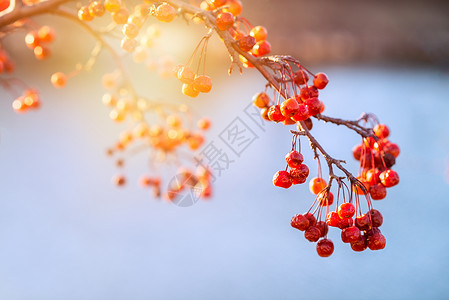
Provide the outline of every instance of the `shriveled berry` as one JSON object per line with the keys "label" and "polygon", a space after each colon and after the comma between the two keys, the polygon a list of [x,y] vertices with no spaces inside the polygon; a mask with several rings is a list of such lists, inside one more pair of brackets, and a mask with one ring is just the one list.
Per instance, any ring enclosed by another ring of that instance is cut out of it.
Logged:
{"label": "shriveled berry", "polygon": [[351,218],[354,216],[355,212],[355,208],[353,204],[351,203],[342,203],[338,208],[338,215],[343,219]]}
{"label": "shriveled berry", "polygon": [[367,247],[367,239],[365,235],[360,235],[360,237],[355,241],[350,244],[353,251],[359,252],[364,251]]}
{"label": "shriveled berry", "polygon": [[238,40],[238,44],[241,50],[248,52],[252,50],[257,41],[256,40],[253,36],[247,35],[245,36],[244,36]]}
{"label": "shriveled berry", "polygon": [[309,225],[311,226],[315,226],[317,221],[315,217],[312,213],[307,213],[303,215],[309,220]]}
{"label": "shriveled berry", "polygon": [[304,101],[309,98],[318,98],[319,94],[319,93],[317,88],[313,86],[306,86],[300,89],[300,96],[303,101]]}
{"label": "shriveled berry", "polygon": [[373,228],[374,227],[380,227],[383,223],[383,217],[381,213],[377,210],[376,209],[372,209],[368,212],[371,218]]}
{"label": "shriveled berry", "polygon": [[373,185],[370,188],[370,195],[373,200],[380,200],[385,198],[387,193],[386,188],[380,183]]}
{"label": "shriveled berry", "polygon": [[308,241],[313,242],[317,242],[321,236],[321,232],[320,229],[315,226],[311,226],[304,232],[304,236]]}
{"label": "shriveled berry", "polygon": [[311,180],[309,183],[309,188],[312,193],[316,195],[324,189],[327,185],[326,181],[322,178],[320,177],[316,177],[312,179]]}
{"label": "shriveled berry", "polygon": [[309,79],[307,72],[301,69],[299,70],[297,70],[294,74],[294,82],[299,85],[302,85],[307,83]]}
{"label": "shriveled berry", "polygon": [[370,218],[368,214],[363,214],[361,215],[356,217],[355,220],[355,226],[356,226],[361,230],[368,230],[370,227]]}
{"label": "shriveled berry", "polygon": [[326,218],[326,222],[329,226],[334,227],[338,227],[341,219],[336,211],[331,211],[333,212],[329,212]]}
{"label": "shriveled berry", "polygon": [[329,239],[324,238],[324,239],[319,240],[316,247],[318,255],[321,257],[328,257],[332,254],[334,250],[334,246],[333,242]]}
{"label": "shriveled berry", "polygon": [[327,85],[329,81],[329,80],[326,74],[324,73],[317,73],[314,78],[313,80],[313,84],[316,88],[320,89],[324,89]]}
{"label": "shriveled berry", "polygon": [[379,178],[382,184],[386,187],[391,187],[397,185],[399,182],[399,176],[396,171],[390,170],[386,170],[379,175]]}
{"label": "shriveled berry", "polygon": [[283,115],[282,114],[280,109],[280,105],[274,105],[269,108],[268,115],[269,119],[275,122],[280,122],[284,120],[285,120],[286,117]]}
{"label": "shriveled berry", "polygon": [[281,103],[283,104],[280,105],[281,112],[285,117],[291,117],[296,114],[299,108],[299,105],[295,98],[290,98]]}
{"label": "shriveled berry", "polygon": [[292,184],[292,180],[289,173],[287,171],[283,171],[283,170],[275,173],[275,174],[273,177],[273,184],[276,186],[285,188],[289,188]]}
{"label": "shriveled berry", "polygon": [[374,250],[380,250],[385,248],[386,244],[386,240],[384,236],[379,232],[372,235],[368,236],[367,241],[367,245],[369,249]]}
{"label": "shriveled berry", "polygon": [[320,230],[321,236],[322,237],[324,237],[328,232],[329,227],[326,222],[322,221],[318,221],[316,225],[315,226]]}
{"label": "shriveled berry", "polygon": [[302,154],[297,151],[293,150],[294,151],[289,152],[285,157],[287,163],[290,168],[297,168],[301,165],[304,160],[304,158]]}
{"label": "shriveled berry", "polygon": [[309,229],[309,221],[307,218],[300,214],[296,214],[291,220],[291,226],[301,231],[305,231],[308,227]]}
{"label": "shriveled berry", "polygon": [[356,241],[360,238],[361,234],[360,229],[355,226],[349,226],[351,227],[344,228],[341,233],[341,238],[344,243],[351,243]]}
{"label": "shriveled berry", "polygon": [[296,168],[291,168],[290,170],[290,174],[292,179],[292,183],[295,184],[301,184],[305,182],[309,174],[309,169],[306,164],[301,164]]}
{"label": "shriveled berry", "polygon": [[348,227],[353,226],[354,222],[353,224],[353,219],[351,218],[348,218],[344,219],[340,219],[340,221],[338,225],[338,228],[343,229]]}

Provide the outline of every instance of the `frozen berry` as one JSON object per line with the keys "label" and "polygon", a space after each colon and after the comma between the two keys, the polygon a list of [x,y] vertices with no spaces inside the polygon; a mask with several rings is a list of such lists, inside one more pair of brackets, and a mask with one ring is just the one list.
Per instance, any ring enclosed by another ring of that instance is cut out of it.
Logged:
{"label": "frozen berry", "polygon": [[290,168],[297,168],[301,165],[304,160],[304,158],[302,154],[295,150],[288,153],[285,158],[287,163]]}
{"label": "frozen berry", "polygon": [[286,171],[282,171],[284,170],[274,173],[276,174],[273,177],[273,184],[276,186],[285,188],[289,188],[292,184],[292,182],[290,174]]}
{"label": "frozen berry", "polygon": [[301,231],[303,231],[309,228],[309,220],[304,216],[300,214],[296,215],[291,219],[291,226]]}
{"label": "frozen berry", "polygon": [[310,226],[304,233],[305,238],[311,242],[317,242],[321,236],[321,232],[320,229],[315,226]]}

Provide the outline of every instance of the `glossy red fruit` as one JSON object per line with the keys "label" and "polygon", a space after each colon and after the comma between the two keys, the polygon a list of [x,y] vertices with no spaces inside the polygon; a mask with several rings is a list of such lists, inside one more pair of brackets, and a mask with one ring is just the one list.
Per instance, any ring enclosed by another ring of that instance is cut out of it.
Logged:
{"label": "glossy red fruit", "polygon": [[289,152],[285,157],[287,163],[290,168],[297,168],[301,165],[304,160],[304,158],[302,154],[297,151],[294,150],[294,151]]}
{"label": "glossy red fruit", "polygon": [[386,244],[386,240],[384,236],[379,232],[378,233],[374,233],[373,235],[368,236],[367,241],[367,245],[369,249],[374,250],[380,250],[385,248]]}
{"label": "glossy red fruit", "polygon": [[234,24],[235,20],[235,19],[232,13],[228,12],[222,12],[218,14],[216,20],[216,24],[219,29],[223,31],[229,28]]}
{"label": "glossy red fruit", "polygon": [[332,193],[330,192],[328,193],[320,193],[318,196],[318,200],[320,205],[323,206],[329,206],[333,204],[334,197]]}
{"label": "glossy red fruit", "polygon": [[353,251],[359,252],[364,251],[367,247],[367,239],[365,235],[360,235],[359,239],[355,241],[350,244]]}
{"label": "glossy red fruit", "polygon": [[326,223],[329,225],[327,226],[335,227],[339,227],[339,224],[341,219],[336,211],[331,211],[333,212],[329,212],[326,218]]}
{"label": "glossy red fruit", "polygon": [[318,90],[316,87],[312,86],[307,86],[300,89],[300,96],[303,101],[304,101],[309,98],[314,98],[312,97],[318,98],[319,94]]}
{"label": "glossy red fruit", "polygon": [[338,224],[338,228],[342,229],[353,226],[353,219],[351,218],[347,218],[345,219],[340,219],[340,222]]}
{"label": "glossy red fruit", "polygon": [[305,104],[300,104],[299,103],[297,112],[291,117],[294,121],[303,121],[309,118],[310,117],[308,108],[307,107]]}
{"label": "glossy red fruit", "polygon": [[296,120],[295,122],[292,118],[288,117],[282,122],[284,125],[292,125],[296,124]]}
{"label": "glossy red fruit", "polygon": [[341,233],[341,238],[344,243],[350,243],[355,242],[360,238],[361,234],[360,229],[355,226],[349,226],[351,227],[344,228]]}
{"label": "glossy red fruit", "polygon": [[315,226],[317,222],[316,218],[315,217],[312,213],[307,213],[303,215],[309,220],[309,225],[311,226]]}
{"label": "glossy red fruit", "polygon": [[386,189],[381,183],[377,183],[379,184],[373,185],[370,188],[370,195],[373,200],[380,200],[385,198],[387,193],[386,190]]}
{"label": "glossy red fruit", "polygon": [[309,228],[309,221],[307,218],[300,214],[296,214],[291,220],[291,226],[301,231],[303,231]]}
{"label": "glossy red fruit", "polygon": [[368,214],[363,214],[361,215],[356,217],[355,220],[355,226],[356,226],[361,230],[368,230],[370,227],[370,218]]}
{"label": "glossy red fruit", "polygon": [[271,45],[268,41],[264,40],[260,41],[258,41],[254,46],[252,50],[254,55],[254,56],[258,57],[266,55],[270,53],[271,51]]}
{"label": "glossy red fruit", "polygon": [[321,232],[319,228],[315,226],[311,226],[304,232],[304,236],[308,241],[313,242],[317,242],[321,236]]}
{"label": "glossy red fruit", "polygon": [[294,82],[299,85],[302,85],[307,83],[309,79],[309,77],[306,71],[299,69],[301,70],[297,70],[294,74]]}
{"label": "glossy red fruit", "polygon": [[389,136],[390,132],[388,126],[384,124],[377,124],[373,129],[374,133],[377,137],[382,138],[380,139],[386,138]]}
{"label": "glossy red fruit", "polygon": [[318,255],[321,257],[328,257],[332,254],[334,250],[334,246],[333,242],[329,239],[324,238],[324,239],[319,240],[316,247]]}
{"label": "glossy red fruit", "polygon": [[283,104],[280,105],[281,112],[285,117],[291,117],[296,114],[299,108],[299,105],[296,99],[292,98],[290,98],[281,103]]}
{"label": "glossy red fruit", "polygon": [[247,52],[251,51],[254,46],[256,43],[256,39],[253,37],[249,35],[243,37],[238,40],[238,44],[241,50]]}
{"label": "glossy red fruit", "polygon": [[269,110],[269,108],[267,107],[263,108],[261,110],[261,116],[264,120],[269,121],[271,121],[271,119],[270,119],[268,114]]}
{"label": "glossy red fruit", "polygon": [[273,184],[276,186],[285,188],[289,188],[292,184],[292,180],[290,175],[287,171],[283,171],[283,170],[275,173],[275,174],[273,177]]}
{"label": "glossy red fruit", "polygon": [[304,103],[308,109],[309,115],[309,116],[313,116],[320,113],[322,108],[322,103],[318,98],[314,97],[313,97],[305,100]]}
{"label": "glossy red fruit", "polygon": [[268,116],[270,120],[276,122],[280,122],[284,121],[286,117],[282,114],[280,109],[280,105],[274,105],[270,107],[268,111]]}
{"label": "glossy red fruit", "polygon": [[397,185],[399,182],[399,176],[396,171],[390,170],[386,170],[379,175],[379,178],[382,184],[386,187],[391,187]]}
{"label": "glossy red fruit", "polygon": [[315,226],[320,230],[321,236],[322,237],[324,237],[328,232],[329,227],[326,222],[322,221],[318,221],[316,225]]}
{"label": "glossy red fruit", "polygon": [[311,180],[309,183],[309,188],[312,193],[316,195],[322,191],[327,185],[326,181],[322,178],[320,177],[316,177],[312,179]]}
{"label": "glossy red fruit", "polygon": [[369,214],[371,218],[373,228],[374,227],[380,227],[383,223],[383,217],[381,213],[377,210],[376,209],[372,209],[367,213]]}
{"label": "glossy red fruit", "polygon": [[351,218],[354,216],[355,212],[355,208],[353,204],[351,203],[341,203],[337,210],[339,217],[342,219],[346,219]]}
{"label": "glossy red fruit", "polygon": [[292,183],[295,184],[301,184],[305,182],[309,174],[309,169],[306,164],[302,164],[295,168],[291,168],[290,173],[292,179]]}
{"label": "glossy red fruit", "polygon": [[262,41],[267,39],[267,33],[268,35],[267,29],[263,26],[256,26],[251,29],[250,34],[252,36],[256,39],[257,42]]}
{"label": "glossy red fruit", "polygon": [[385,153],[389,153],[393,155],[396,159],[398,157],[400,153],[400,149],[398,145],[397,144],[388,142],[389,143],[384,144],[383,146],[383,150]]}
{"label": "glossy red fruit", "polygon": [[370,185],[374,185],[380,182],[379,175],[382,173],[376,168],[372,168],[367,171],[365,175],[366,180],[369,184]]}
{"label": "glossy red fruit", "polygon": [[329,81],[329,80],[326,74],[324,73],[317,73],[314,78],[313,80],[313,84],[316,88],[320,89],[324,89],[327,85]]}

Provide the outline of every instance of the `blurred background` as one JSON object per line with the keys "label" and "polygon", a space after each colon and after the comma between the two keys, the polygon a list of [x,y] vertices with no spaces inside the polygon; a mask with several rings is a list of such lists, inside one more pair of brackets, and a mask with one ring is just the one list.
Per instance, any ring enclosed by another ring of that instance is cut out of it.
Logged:
{"label": "blurred background", "polygon": [[[252,95],[264,89],[265,81],[253,69],[227,76],[229,62],[225,50],[215,36],[209,46],[207,72],[215,82],[211,93],[191,100],[182,95],[180,83],[172,77],[162,81],[158,73],[123,56],[138,91],[149,97],[161,97],[171,102],[188,104],[196,114],[209,116],[214,123],[206,138],[226,150],[220,135],[237,116],[257,135],[252,142],[215,181],[212,199],[184,208],[154,198],[137,184],[140,175],[148,171],[148,158],[144,155],[126,156],[125,173],[129,182],[123,189],[111,185],[111,177],[117,173],[114,161],[104,154],[126,126],[114,124],[108,117],[109,111],[100,101],[104,91],[101,85],[102,75],[115,69],[108,53],[102,53],[92,72],[84,72],[70,80],[66,88],[56,91],[48,80],[55,71],[70,72],[78,62],[86,62],[95,42],[69,21],[47,16],[35,18],[35,22],[54,26],[58,38],[52,46],[52,56],[45,62],[37,61],[23,43],[24,31],[1,41],[18,66],[14,76],[39,89],[42,97],[42,109],[18,116],[10,107],[14,97],[2,88],[0,95],[0,299],[355,299],[446,299],[449,291],[448,217],[449,167],[449,75],[448,71],[449,11],[447,1],[264,1],[245,1],[243,14],[253,25],[267,26],[274,54],[293,54],[313,71],[327,73],[331,82],[321,94],[327,115],[354,120],[363,112],[372,112],[391,128],[391,140],[402,148],[394,169],[400,174],[401,184],[388,190],[387,198],[373,204],[385,216],[381,232],[388,238],[385,250],[356,253],[340,241],[340,231],[332,228],[329,234],[335,245],[334,255],[322,259],[316,254],[315,245],[305,240],[302,233],[289,227],[292,215],[307,211],[314,198],[305,185],[282,190],[271,184],[273,173],[285,167],[284,156],[291,148],[291,136],[286,127],[274,124],[257,125],[247,114]],[[156,65],[169,60],[176,64],[185,62],[205,31],[203,27],[178,20],[170,24],[160,24],[161,36],[149,52]],[[349,169],[357,173],[358,165],[352,158],[351,148],[361,140],[343,127],[315,122],[313,133],[331,155],[346,160]],[[303,152],[313,177],[316,165],[304,139]],[[158,170],[166,173],[174,167],[161,165]]]}

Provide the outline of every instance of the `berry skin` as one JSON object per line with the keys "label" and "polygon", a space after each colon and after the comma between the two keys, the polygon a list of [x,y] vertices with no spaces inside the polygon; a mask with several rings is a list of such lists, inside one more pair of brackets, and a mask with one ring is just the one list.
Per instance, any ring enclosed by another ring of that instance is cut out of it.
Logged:
{"label": "berry skin", "polygon": [[250,32],[250,35],[255,38],[257,42],[266,40],[267,38],[267,29],[263,26],[256,26],[252,28]]}
{"label": "berry skin", "polygon": [[369,249],[374,250],[380,250],[385,248],[386,244],[386,240],[384,236],[380,232],[375,233],[372,235],[368,236],[367,241],[367,245]]}
{"label": "berry skin", "polygon": [[104,5],[100,2],[95,1],[91,3],[90,2],[89,8],[89,12],[92,16],[96,17],[100,17],[104,15],[105,13],[105,9]]}
{"label": "berry skin", "polygon": [[309,77],[306,71],[302,70],[297,70],[294,74],[294,82],[299,85],[302,85],[307,83],[309,79]]}
{"label": "berry skin", "polygon": [[286,117],[291,117],[296,114],[299,108],[299,105],[296,99],[292,98],[290,98],[282,102],[280,109],[281,107],[281,113]]}
{"label": "berry skin", "polygon": [[78,14],[78,18],[83,21],[90,21],[94,19],[94,16],[91,15],[89,11],[89,7],[87,6],[83,6],[79,9]]}
{"label": "berry skin", "polygon": [[360,235],[359,239],[355,241],[350,244],[353,251],[359,252],[364,251],[367,247],[367,240],[366,236],[362,235]]}
{"label": "berry skin", "polygon": [[120,8],[118,11],[114,12],[111,14],[113,21],[117,24],[126,24],[128,20],[129,16],[129,13],[127,9],[125,8]]}
{"label": "berry skin", "polygon": [[324,238],[324,239],[319,240],[316,247],[318,255],[321,257],[328,257],[332,254],[334,250],[334,246],[333,242],[329,239]]}
{"label": "berry skin", "polygon": [[42,26],[38,31],[38,36],[40,41],[49,43],[53,41],[55,36],[54,30],[49,26]]}
{"label": "berry skin", "polygon": [[370,188],[370,195],[373,200],[380,200],[385,198],[387,193],[386,190],[386,189],[380,182],[379,184],[373,185]]}
{"label": "berry skin", "polygon": [[271,121],[278,122],[284,121],[286,117],[283,115],[282,114],[280,109],[280,105],[274,105],[270,107],[268,111],[268,116]]}
{"label": "berry skin", "polygon": [[210,77],[205,75],[200,75],[195,77],[193,84],[194,89],[200,92],[205,93],[209,93],[212,88],[212,81]]}
{"label": "berry skin", "polygon": [[321,237],[324,237],[328,232],[329,227],[328,226],[326,222],[322,221],[318,221],[316,225],[315,226],[319,229],[321,233]]}
{"label": "berry skin", "polygon": [[273,184],[276,186],[284,188],[289,188],[292,184],[292,180],[290,174],[286,171],[277,171],[273,177]]}
{"label": "berry skin", "polygon": [[300,214],[296,215],[291,219],[291,226],[301,231],[305,231],[308,227],[309,229],[309,221],[307,218]]}
{"label": "berry skin", "polygon": [[368,214],[363,214],[361,215],[356,217],[355,220],[355,226],[361,230],[367,230],[371,227],[370,224],[370,218]]}
{"label": "berry skin", "polygon": [[182,82],[188,84],[193,84],[195,77],[196,76],[193,70],[186,66],[181,66],[178,70],[177,74],[177,78]]}
{"label": "berry skin", "polygon": [[252,50],[254,55],[254,56],[259,57],[269,54],[271,51],[271,45],[268,41],[264,40],[260,41],[258,41],[254,46]]}
{"label": "berry skin", "polygon": [[372,168],[374,169],[369,169],[365,175],[366,180],[369,184],[370,185],[374,185],[380,182],[379,175],[382,173],[376,168]]}
{"label": "berry skin", "polygon": [[294,121],[303,121],[309,118],[309,112],[307,106],[304,104],[300,104],[299,103],[297,112],[291,117]]}
{"label": "berry skin", "polygon": [[329,81],[329,80],[326,74],[324,73],[317,73],[314,78],[313,80],[313,84],[316,88],[320,89],[324,89],[327,85]]}
{"label": "berry skin", "polygon": [[57,72],[57,73],[52,74],[51,79],[51,83],[52,83],[54,87],[59,88],[63,88],[66,84],[67,79],[65,74],[61,72]]}
{"label": "berry skin", "polygon": [[349,218],[345,219],[340,219],[340,221],[338,225],[338,228],[343,229],[348,227],[353,226],[353,220],[352,218]]}
{"label": "berry skin", "polygon": [[235,20],[235,19],[232,13],[228,12],[222,12],[218,14],[216,20],[216,24],[219,29],[223,31],[229,28],[234,24]]}
{"label": "berry skin", "polygon": [[344,228],[341,233],[341,238],[344,243],[351,243],[355,242],[360,238],[361,234],[360,229],[355,226],[349,226],[351,227]]}
{"label": "berry skin", "polygon": [[322,191],[327,185],[326,181],[322,178],[318,177],[316,177],[312,179],[311,180],[309,183],[309,188],[312,193],[316,195]]}
{"label": "berry skin", "polygon": [[105,0],[104,2],[104,6],[106,10],[112,13],[114,13],[120,10],[121,6],[121,1],[119,0]]}
{"label": "berry skin", "polygon": [[261,108],[261,109],[269,106],[270,98],[267,93],[262,92],[253,96],[252,101],[253,99],[253,103],[256,107]]}
{"label": "berry skin", "polygon": [[300,89],[300,96],[303,101],[304,101],[309,98],[318,98],[319,94],[318,89],[314,86],[307,86]]}
{"label": "berry skin", "polygon": [[327,195],[327,193],[320,193],[318,197],[319,204],[322,206],[329,206],[333,204],[334,197],[332,193],[330,191]]}
{"label": "berry skin", "polygon": [[351,203],[342,203],[338,208],[338,214],[341,219],[346,219],[351,218],[354,216],[355,212],[355,208],[353,204]]}
{"label": "berry skin", "polygon": [[164,22],[172,22],[176,15],[176,10],[170,5],[166,3],[161,3],[163,4],[159,5],[155,12],[155,15],[158,20]]}
{"label": "berry skin", "polygon": [[132,39],[138,36],[139,32],[139,28],[134,24],[132,23],[128,23],[126,24],[125,24],[122,31],[125,36],[131,39]]}
{"label": "berry skin", "polygon": [[304,233],[304,235],[307,240],[311,242],[317,242],[321,236],[321,232],[319,228],[315,226],[310,226]]}
{"label": "berry skin", "polygon": [[326,218],[326,222],[328,225],[329,226],[334,227],[338,227],[341,219],[336,211],[331,211],[333,212],[329,212]]}
{"label": "berry skin", "polygon": [[199,95],[199,91],[195,90],[193,86],[193,85],[188,84],[184,83],[182,87],[182,93],[185,95],[193,98],[198,96]]}
{"label": "berry skin", "polygon": [[385,153],[389,153],[393,155],[396,159],[398,157],[400,153],[400,149],[398,145],[397,144],[388,142],[383,147],[383,149]]}
{"label": "berry skin", "polygon": [[399,182],[399,178],[398,173],[392,170],[386,170],[379,175],[379,178],[382,184],[386,187],[391,187],[397,185]]}
{"label": "berry skin", "polygon": [[307,166],[308,165],[302,164],[295,168],[291,168],[290,170],[290,174],[292,179],[292,183],[295,184],[301,184],[305,182],[309,174],[309,170]]}
{"label": "berry skin", "polygon": [[238,40],[238,44],[241,50],[247,52],[251,51],[254,46],[257,42],[255,38],[252,36],[248,35],[243,37]]}
{"label": "berry skin", "polygon": [[304,158],[302,154],[295,150],[288,153],[285,158],[287,163],[290,168],[297,168],[301,165],[304,160]]}
{"label": "berry skin", "polygon": [[309,224],[309,220],[305,217],[302,215],[297,215],[293,217],[290,223],[290,224],[292,227],[302,231],[306,230],[310,226]]}
{"label": "berry skin", "polygon": [[371,217],[372,225],[374,227],[380,227],[383,223],[383,217],[381,213],[377,210],[376,209],[372,209],[368,212]]}
{"label": "berry skin", "polygon": [[322,109],[323,104],[318,98],[314,97],[310,98],[309,98],[304,101],[305,104],[308,109],[309,115],[312,116],[313,116],[320,113]]}
{"label": "berry skin", "polygon": [[317,222],[316,218],[315,217],[312,213],[307,213],[303,215],[309,220],[309,225],[311,226],[315,226]]}
{"label": "berry skin", "polygon": [[227,0],[225,4],[226,4],[226,8],[225,6],[222,11],[225,12],[229,12],[236,16],[240,15],[242,11],[242,5],[241,1],[237,0]]}
{"label": "berry skin", "polygon": [[390,132],[388,127],[384,124],[377,124],[373,129],[374,133],[377,137],[382,138],[380,139],[386,138],[389,136]]}

